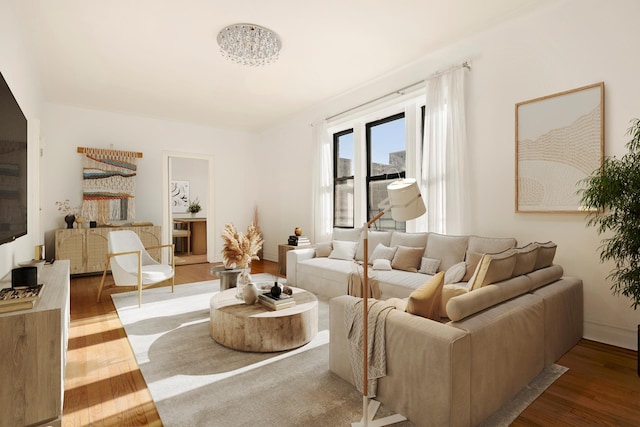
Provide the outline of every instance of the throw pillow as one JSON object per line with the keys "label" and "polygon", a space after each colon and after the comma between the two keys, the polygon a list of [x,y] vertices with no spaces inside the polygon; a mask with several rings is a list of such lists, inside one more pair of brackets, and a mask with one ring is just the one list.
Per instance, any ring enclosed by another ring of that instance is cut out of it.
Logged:
{"label": "throw pillow", "polygon": [[398,247],[391,263],[393,269],[408,271],[412,272],[416,272],[419,266],[424,252],[424,248],[415,248],[402,246],[398,246]]}
{"label": "throw pillow", "polygon": [[436,259],[427,258],[423,257],[420,265],[420,269],[417,271],[420,273],[432,275],[436,274],[441,262],[440,260]]}
{"label": "throw pillow", "polygon": [[467,252],[467,258],[465,262],[466,266],[466,271],[464,276],[461,281],[468,282],[471,278],[477,267],[477,266],[481,259],[483,254],[476,252]]}
{"label": "throw pillow", "polygon": [[332,249],[333,249],[331,240],[328,242],[316,243],[315,246],[316,253],[316,257],[328,257],[331,253]]}
{"label": "throw pillow", "polygon": [[512,276],[514,277],[530,273],[534,270],[536,259],[537,259],[538,247],[537,243],[531,243],[523,247],[515,249],[517,253],[516,258],[516,262]]}
{"label": "throw pillow", "polygon": [[556,252],[557,245],[554,242],[550,241],[545,243],[538,243],[538,249],[534,270],[536,270],[547,267],[551,266]]}
{"label": "throw pillow", "polygon": [[484,254],[473,276],[468,283],[468,289],[473,290],[477,289],[481,287],[507,279],[511,277],[515,266],[516,258],[516,251],[512,249],[496,254]]}
{"label": "throw pillow", "polygon": [[329,256],[330,260],[331,259],[354,260],[354,255],[356,250],[357,242],[345,241],[333,240],[333,249]]}
{"label": "throw pillow", "polygon": [[410,294],[406,308],[406,312],[416,315],[434,320],[439,321],[440,317],[440,310],[442,290],[444,282],[444,272],[440,272],[434,276]]}
{"label": "throw pillow", "polygon": [[[368,237],[368,255],[370,262],[371,260],[373,251],[377,246],[380,243],[389,247],[391,239],[392,232],[388,231],[379,231],[371,230],[367,233]],[[355,254],[355,259],[358,261],[364,261],[364,233],[361,233],[358,242],[358,247]]]}
{"label": "throw pillow", "polygon": [[372,268],[374,269],[372,270],[392,270],[391,264],[390,260],[382,258],[377,258],[379,259],[374,260]]}
{"label": "throw pillow", "polygon": [[385,259],[391,261],[396,253],[397,249],[396,247],[388,247],[381,243],[379,243],[375,248],[369,260],[372,265],[374,260],[381,259]]}
{"label": "throw pillow", "polygon": [[460,282],[463,278],[467,269],[466,264],[464,261],[450,267],[445,273],[444,280],[444,285]]}

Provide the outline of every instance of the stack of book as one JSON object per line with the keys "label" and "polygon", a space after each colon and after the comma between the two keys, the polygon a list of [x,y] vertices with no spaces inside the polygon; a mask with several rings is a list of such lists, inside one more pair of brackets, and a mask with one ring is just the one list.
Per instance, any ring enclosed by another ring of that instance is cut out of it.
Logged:
{"label": "stack of book", "polygon": [[277,298],[272,296],[270,292],[265,293],[261,293],[259,296],[259,302],[269,309],[272,310],[280,310],[292,307],[296,304],[294,299],[290,295],[282,294]]}
{"label": "stack of book", "polygon": [[41,284],[32,287],[10,288],[6,288],[0,289],[0,313],[22,310],[33,308],[35,301],[39,298],[42,291],[43,285]]}
{"label": "stack of book", "polygon": [[292,246],[301,246],[310,245],[310,241],[308,237],[304,236],[300,236],[292,235],[288,237],[288,244]]}

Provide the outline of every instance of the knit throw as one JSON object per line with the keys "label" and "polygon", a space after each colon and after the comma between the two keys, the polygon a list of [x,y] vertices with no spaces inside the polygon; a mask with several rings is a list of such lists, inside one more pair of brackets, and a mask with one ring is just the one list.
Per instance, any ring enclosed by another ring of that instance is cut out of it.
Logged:
{"label": "knit throw", "polygon": [[82,216],[85,220],[96,221],[100,224],[106,224],[112,221],[135,219],[135,181],[137,168],[136,163],[137,157],[135,152],[119,151],[90,148],[86,148],[83,163],[83,193]]}

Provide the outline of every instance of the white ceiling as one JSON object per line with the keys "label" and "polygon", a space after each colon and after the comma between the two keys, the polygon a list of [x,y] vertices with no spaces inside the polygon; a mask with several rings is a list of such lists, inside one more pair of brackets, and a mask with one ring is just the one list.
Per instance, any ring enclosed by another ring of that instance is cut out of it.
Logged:
{"label": "white ceiling", "polygon": [[[428,54],[436,49],[548,4],[549,0],[386,0],[261,0],[14,0],[27,21],[26,32],[33,46],[47,101],[84,107],[250,131],[263,129],[288,116],[379,77]],[[218,50],[216,35],[225,25],[247,22],[269,27],[280,35],[283,45],[279,61],[263,68],[244,67],[223,59]]]}

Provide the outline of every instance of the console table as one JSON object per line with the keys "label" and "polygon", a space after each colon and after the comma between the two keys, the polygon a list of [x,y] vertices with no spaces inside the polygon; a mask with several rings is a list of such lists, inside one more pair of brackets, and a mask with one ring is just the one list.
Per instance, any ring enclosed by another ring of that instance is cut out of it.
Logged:
{"label": "console table", "polygon": [[[78,228],[68,229],[59,229],[55,231],[55,260],[69,259],[70,263],[70,274],[103,273],[108,246],[107,236],[109,232],[119,230],[132,230],[137,233],[145,247],[161,245],[161,226],[123,226],[119,227]],[[159,249],[148,251],[152,257],[159,261],[161,255]]]}
{"label": "console table", "polygon": [[[0,399],[2,411],[0,418],[0,427],[7,427],[31,425],[61,426],[64,391],[64,376],[70,315],[69,292],[69,261],[62,260],[50,265],[43,266],[39,273],[39,283],[44,284],[41,296],[35,303],[32,309],[0,313],[0,376],[2,383],[0,390]],[[0,287],[11,287],[10,272],[7,279],[0,281]]]}

